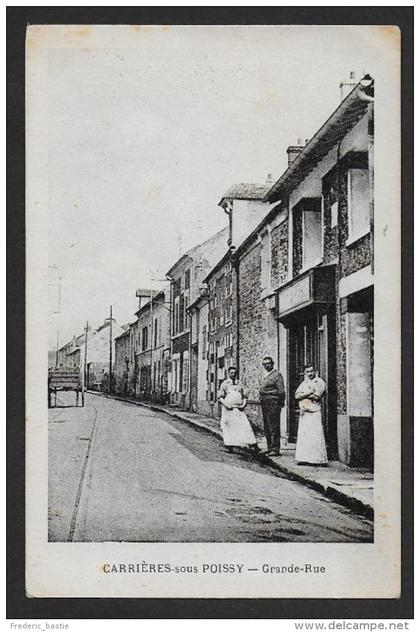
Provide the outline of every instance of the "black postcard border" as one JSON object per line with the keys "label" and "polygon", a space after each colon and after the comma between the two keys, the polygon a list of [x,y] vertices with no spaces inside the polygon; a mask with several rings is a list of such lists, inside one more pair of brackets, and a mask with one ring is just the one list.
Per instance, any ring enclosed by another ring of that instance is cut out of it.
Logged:
{"label": "black postcard border", "polygon": [[[409,7],[88,7],[7,7],[7,246],[7,376],[6,380],[7,400],[7,619],[67,619],[228,618],[329,619],[413,618],[413,489],[414,351],[413,269],[414,237],[413,102],[414,7]],[[25,594],[25,471],[24,467],[25,445],[25,109],[25,29],[28,24],[363,24],[398,25],[402,36],[401,86],[402,182],[402,247],[401,254],[402,276],[402,470],[402,590],[400,599],[229,599],[27,598]]]}

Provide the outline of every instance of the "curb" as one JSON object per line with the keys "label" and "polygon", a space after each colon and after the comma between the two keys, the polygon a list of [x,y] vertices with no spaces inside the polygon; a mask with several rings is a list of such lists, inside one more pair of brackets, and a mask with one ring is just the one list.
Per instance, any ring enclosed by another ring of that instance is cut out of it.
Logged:
{"label": "curb", "polygon": [[[373,521],[374,519],[374,509],[370,504],[366,503],[359,499],[348,495],[337,489],[329,484],[324,484],[300,474],[269,457],[262,456],[258,457],[259,462],[287,475],[292,480],[294,480],[322,494],[326,497],[347,508]],[[221,432],[202,423],[188,418],[180,414],[156,405],[133,400],[128,400],[122,397],[109,395],[108,394],[92,391],[87,391],[89,393],[113,399],[152,410],[152,411],[166,414],[178,420],[200,429],[222,440]]]}

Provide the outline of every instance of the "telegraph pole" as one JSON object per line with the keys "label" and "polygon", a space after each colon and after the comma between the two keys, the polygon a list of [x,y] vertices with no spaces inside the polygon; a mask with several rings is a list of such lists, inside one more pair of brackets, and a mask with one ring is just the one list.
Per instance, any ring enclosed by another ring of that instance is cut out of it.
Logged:
{"label": "telegraph pole", "polygon": [[109,392],[111,392],[112,378],[112,304],[110,307],[110,329],[109,350]]}
{"label": "telegraph pole", "polygon": [[59,360],[59,331],[57,330],[56,348],[56,369],[58,368]]}
{"label": "telegraph pole", "polygon": [[83,381],[85,389],[86,388],[88,388],[87,369],[87,358],[88,338],[88,333],[89,325],[87,320],[85,328],[85,342],[84,363]]}

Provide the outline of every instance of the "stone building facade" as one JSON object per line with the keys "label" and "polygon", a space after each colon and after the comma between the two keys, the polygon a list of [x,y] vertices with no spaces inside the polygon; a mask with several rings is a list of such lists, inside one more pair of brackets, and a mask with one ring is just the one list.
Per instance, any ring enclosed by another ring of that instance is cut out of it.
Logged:
{"label": "stone building facade", "polygon": [[225,228],[211,236],[208,240],[191,249],[180,258],[168,271],[167,276],[171,281],[171,380],[171,403],[186,409],[191,408],[197,397],[197,385],[193,383],[191,377],[197,375],[195,371],[191,372],[191,367],[197,363],[197,347],[192,348],[191,323],[191,315],[187,309],[200,295],[203,288],[203,280],[213,266],[220,258],[225,250],[228,237],[228,229]]}
{"label": "stone building facade", "polygon": [[131,329],[129,324],[126,329],[126,330],[115,339],[115,362],[114,366],[115,388],[116,393],[122,395],[128,395],[129,391],[130,349],[130,337]]}
{"label": "stone building facade", "polygon": [[[237,353],[240,375],[249,393],[248,414],[253,425],[262,431],[263,427],[258,392],[263,373],[262,361],[265,356],[271,356],[277,368],[284,374],[285,370],[285,358],[279,354],[279,336],[284,336],[284,332],[279,332],[275,311],[275,291],[287,276],[288,254],[288,219],[287,214],[281,204],[277,204],[239,247],[235,253],[234,266],[236,273],[238,318],[237,319]],[[283,428],[283,437],[285,434],[284,414],[281,421]]]}
{"label": "stone building facade", "polygon": [[131,396],[146,400],[166,402],[168,398],[170,362],[169,356],[170,344],[170,292],[168,286],[162,290],[151,290],[151,296],[142,306],[140,298],[140,306],[136,314],[137,318],[135,322],[128,326],[115,341],[115,389],[117,393]]}
{"label": "stone building facade", "polygon": [[[279,323],[279,354],[286,357],[286,377],[288,394],[287,427],[289,443],[296,440],[299,411],[293,396],[296,388],[302,378],[305,364],[312,363],[327,383],[322,414],[329,455],[351,465],[372,466],[373,462],[373,153],[373,81],[367,76],[346,97],[335,112],[307,144],[268,193],[266,199],[274,203],[279,201],[288,208],[288,262],[286,279],[276,290],[276,317]],[[282,328],[287,331],[282,343],[280,339]]]}
{"label": "stone building facade", "polygon": [[209,308],[208,293],[207,288],[202,288],[201,292],[197,299],[187,308],[191,318],[191,348],[192,352],[191,373],[191,410],[197,412],[208,415],[213,415],[213,410],[214,406],[209,402],[208,385],[208,313]]}

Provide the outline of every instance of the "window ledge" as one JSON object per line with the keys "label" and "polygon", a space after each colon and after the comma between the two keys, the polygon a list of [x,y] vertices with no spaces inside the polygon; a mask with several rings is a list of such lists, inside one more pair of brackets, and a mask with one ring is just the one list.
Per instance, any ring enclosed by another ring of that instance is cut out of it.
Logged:
{"label": "window ledge", "polygon": [[345,243],[346,247],[350,246],[354,244],[370,233],[369,229],[364,232],[355,234],[348,237]]}
{"label": "window ledge", "polygon": [[299,275],[302,274],[323,263],[323,259],[321,257],[313,262],[309,263],[311,264],[306,265],[300,269]]}
{"label": "window ledge", "polygon": [[275,294],[275,290],[273,288],[269,288],[267,289],[263,289],[261,292],[260,296],[260,300],[263,300]]}
{"label": "window ledge", "polygon": [[174,339],[178,338],[190,332],[190,331],[191,330],[187,329],[183,331],[173,335],[172,336],[171,338]]}

